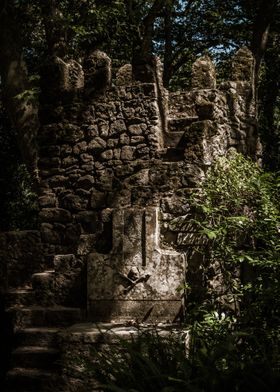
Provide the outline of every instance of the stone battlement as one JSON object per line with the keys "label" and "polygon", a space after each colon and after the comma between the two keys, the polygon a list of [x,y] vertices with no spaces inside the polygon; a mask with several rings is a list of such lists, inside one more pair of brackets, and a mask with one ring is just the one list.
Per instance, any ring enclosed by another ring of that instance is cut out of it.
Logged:
{"label": "stone battlement", "polygon": [[[217,86],[215,67],[208,55],[200,58],[192,65],[192,90],[170,93],[163,88],[161,78],[161,65],[157,61],[154,84],[134,81],[131,65],[125,65],[118,70],[114,84],[111,80],[111,61],[104,52],[96,51],[85,60],[83,66],[72,60],[67,63],[58,58],[43,71],[41,129],[39,133],[40,157],[39,164],[41,181],[39,198],[42,241],[48,254],[73,253],[84,260],[88,260],[88,298],[89,314],[96,318],[110,318],[108,312],[115,317],[142,315],[149,311],[147,303],[156,298],[159,304],[157,318],[169,313],[173,306],[172,318],[179,309],[180,297],[170,293],[164,293],[160,287],[174,287],[184,280],[185,271],[184,250],[180,253],[176,249],[190,246],[195,237],[192,233],[178,233],[170,223],[176,217],[189,213],[187,196],[193,188],[198,186],[206,171],[216,157],[225,155],[231,147],[257,159],[259,153],[253,85],[254,58],[248,49],[242,48],[234,56],[232,62],[232,79]],[[154,276],[170,275],[160,284]],[[128,247],[134,248],[135,260],[129,256]],[[164,271],[172,263],[174,269],[166,275]],[[104,286],[111,287],[110,294],[105,295]],[[168,312],[165,305],[171,300]],[[143,299],[149,300],[143,308]],[[149,252],[150,262],[145,261]],[[112,302],[116,309],[111,311]]]}

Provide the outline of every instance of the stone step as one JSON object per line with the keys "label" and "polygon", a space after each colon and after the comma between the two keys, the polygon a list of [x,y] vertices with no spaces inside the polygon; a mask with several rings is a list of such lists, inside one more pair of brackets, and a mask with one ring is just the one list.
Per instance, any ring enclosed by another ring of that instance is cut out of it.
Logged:
{"label": "stone step", "polygon": [[49,270],[42,272],[33,274],[32,277],[32,286],[34,290],[36,299],[36,303],[41,305],[42,306],[51,306],[55,303],[53,287],[54,287],[54,281],[55,271],[53,270]]}
{"label": "stone step", "polygon": [[54,391],[58,391],[58,385],[60,378],[56,373],[40,369],[32,368],[28,369],[19,367],[20,368],[14,368],[8,372],[6,381],[5,392],[41,392],[53,390]]}
{"label": "stone step", "polygon": [[44,347],[48,346],[49,347],[56,346],[57,342],[57,335],[61,330],[61,328],[47,327],[36,327],[38,328],[32,327],[34,328],[25,328],[20,330],[16,332],[15,338],[17,345],[22,346],[39,346]]}
{"label": "stone step", "polygon": [[31,346],[22,346],[24,347],[19,347],[12,352],[11,363],[14,368],[20,367],[25,368],[32,368],[45,369],[43,370],[50,369],[58,369],[59,351],[56,349],[47,347]]}
{"label": "stone step", "polygon": [[28,288],[22,289],[24,288],[20,288],[16,289],[11,289],[6,293],[5,298],[6,306],[19,305],[26,306],[34,304],[35,300],[35,294],[32,288]]}
{"label": "stone step", "polygon": [[27,327],[47,327],[51,326],[55,327],[64,326],[69,326],[80,321],[84,320],[84,311],[79,308],[74,308],[59,306],[46,307],[40,306],[36,306],[24,307],[16,306],[8,309],[7,311],[11,316],[16,330],[18,330]]}
{"label": "stone step", "polygon": [[32,277],[32,286],[36,291],[41,290],[51,290],[53,285],[53,280],[55,272],[54,270],[49,270],[42,272],[33,274]]}

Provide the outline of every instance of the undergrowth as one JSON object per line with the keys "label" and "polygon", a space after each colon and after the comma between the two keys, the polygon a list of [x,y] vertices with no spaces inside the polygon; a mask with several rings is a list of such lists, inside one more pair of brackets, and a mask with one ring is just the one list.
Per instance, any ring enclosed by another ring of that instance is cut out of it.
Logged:
{"label": "undergrowth", "polygon": [[[196,213],[192,223],[207,242],[207,247],[195,251],[204,251],[205,264],[199,266],[204,277],[205,294],[201,301],[193,304],[186,312],[185,329],[189,331],[187,341],[172,335],[162,338],[156,331],[142,334],[132,340],[109,346],[108,350],[96,351],[92,356],[96,359],[90,368],[94,378],[102,385],[96,390],[122,392],[126,391],[135,392],[177,392],[181,391],[200,392],[266,392],[279,391],[280,379],[280,354],[279,350],[280,326],[280,270],[280,216],[279,212],[280,200],[280,178],[278,173],[266,173],[250,160],[237,153],[232,153],[229,157],[218,159],[213,167],[209,170],[201,187],[189,200]],[[174,223],[183,230],[185,225],[190,224],[188,218],[183,216]],[[195,289],[191,282],[187,282],[187,295]]]}

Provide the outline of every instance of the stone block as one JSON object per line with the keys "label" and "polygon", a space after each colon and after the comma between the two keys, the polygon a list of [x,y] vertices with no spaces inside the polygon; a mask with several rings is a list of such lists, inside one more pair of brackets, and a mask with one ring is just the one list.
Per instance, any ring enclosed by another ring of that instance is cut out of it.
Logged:
{"label": "stone block", "polygon": [[233,58],[232,65],[232,80],[235,81],[247,81],[251,82],[253,81],[254,69],[255,62],[254,57],[252,53],[248,48],[244,47],[239,49],[236,53]]}
{"label": "stone block", "polygon": [[133,124],[128,127],[128,129],[131,135],[138,136],[142,134],[143,133],[142,129],[141,124]]}
{"label": "stone block", "polygon": [[64,158],[61,163],[63,168],[68,167],[74,165],[78,162],[77,158],[76,158],[72,156],[68,156]]}
{"label": "stone block", "polygon": [[61,243],[61,237],[59,233],[55,230],[52,224],[46,223],[42,223],[41,226],[41,231],[42,241],[51,244],[55,245]]}
{"label": "stone block", "polygon": [[88,150],[90,151],[97,152],[104,150],[106,147],[106,141],[99,137],[97,137],[95,138],[89,142],[88,146]]}
{"label": "stone block", "polygon": [[132,83],[133,79],[132,70],[132,65],[130,64],[126,64],[118,69],[116,76],[116,85],[119,86],[125,86]]}
{"label": "stone block", "polygon": [[113,122],[112,123],[110,127],[109,134],[111,136],[119,134],[123,134],[121,133],[126,132],[126,125],[124,121],[125,120],[120,119]]}
{"label": "stone block", "polygon": [[87,144],[84,140],[83,142],[81,142],[77,144],[73,147],[73,152],[75,155],[79,155],[86,152],[87,148]]}
{"label": "stone block", "polygon": [[66,223],[71,222],[72,218],[71,213],[68,211],[64,209],[60,208],[45,208],[40,211],[39,216],[39,217],[42,222],[46,222],[53,223],[53,222]]}
{"label": "stone block", "polygon": [[86,208],[87,204],[87,202],[79,196],[71,193],[67,195],[65,195],[62,199],[61,197],[60,203],[61,207],[67,209],[65,210],[74,211],[80,211]]}
{"label": "stone block", "polygon": [[86,58],[84,62],[85,82],[85,89],[88,96],[93,96],[103,94],[110,85],[111,83],[111,61],[109,57],[103,52],[99,50],[95,50]]}
{"label": "stone block", "polygon": [[93,253],[88,256],[88,304],[90,313],[100,317],[123,319],[128,317],[145,319],[149,310],[152,315],[153,309],[166,309],[165,315],[156,310],[153,315],[148,316],[154,320],[171,316],[167,313],[168,301],[173,308],[179,310],[181,298],[177,288],[184,280],[186,266],[184,256],[177,252],[159,249],[159,233],[158,212],[157,208],[128,208],[113,211],[113,246],[110,254]]}
{"label": "stone block", "polygon": [[74,223],[66,225],[65,231],[63,233],[63,237],[62,244],[71,246],[71,249],[76,249],[77,244],[79,240],[81,233],[81,225],[79,224]]}
{"label": "stone block", "polygon": [[120,137],[120,144],[125,145],[129,145],[130,141],[130,137],[126,134],[121,134]]}
{"label": "stone block", "polygon": [[215,67],[209,56],[205,56],[201,57],[196,60],[192,67],[192,87],[198,89],[205,89],[203,88],[215,89],[216,87],[216,76]]}
{"label": "stone block", "polygon": [[50,207],[55,207],[57,202],[57,199],[55,194],[53,193],[45,193],[44,195],[39,197],[38,199],[39,205],[41,208]]}
{"label": "stone block", "polygon": [[134,155],[135,151],[136,148],[131,146],[123,146],[121,150],[121,159],[125,161],[130,161],[134,159]]}
{"label": "stone block", "polygon": [[109,160],[113,159],[114,154],[113,151],[114,150],[109,149],[111,150],[106,150],[102,152],[100,156],[102,160]]}

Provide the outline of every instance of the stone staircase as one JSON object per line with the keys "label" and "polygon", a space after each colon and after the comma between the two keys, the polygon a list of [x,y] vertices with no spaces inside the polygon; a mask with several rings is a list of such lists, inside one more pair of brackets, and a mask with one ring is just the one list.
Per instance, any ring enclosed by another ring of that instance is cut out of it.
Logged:
{"label": "stone staircase", "polygon": [[[5,392],[33,392],[58,391],[63,390],[63,385],[61,371],[59,343],[59,334],[67,327],[83,320],[84,316],[84,312],[81,308],[64,306],[60,304],[59,298],[56,299],[53,291],[55,280],[59,273],[53,269],[39,273],[33,274],[30,285],[24,287],[9,290],[6,295],[6,311],[11,321],[13,327],[14,339],[14,346],[11,354],[10,367],[6,379]],[[65,255],[68,260],[70,255]]]}

